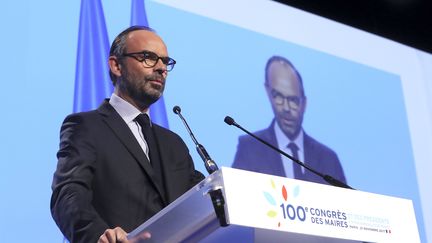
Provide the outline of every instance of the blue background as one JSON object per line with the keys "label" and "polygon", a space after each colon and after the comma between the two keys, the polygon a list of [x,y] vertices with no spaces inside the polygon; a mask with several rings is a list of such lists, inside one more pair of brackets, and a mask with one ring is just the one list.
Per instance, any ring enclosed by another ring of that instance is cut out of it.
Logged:
{"label": "blue background", "polygon": [[[240,124],[252,131],[264,128],[270,124],[273,114],[264,90],[264,66],[269,57],[276,54],[284,56],[291,60],[303,77],[308,103],[304,125],[306,132],[336,151],[341,161],[350,185],[360,190],[413,199],[421,236],[425,239],[424,229],[410,138],[400,77],[374,68],[237,27],[174,9],[152,2],[146,2],[147,14],[150,26],[156,29],[166,42],[171,56],[179,62],[169,76],[164,97],[168,113],[169,128],[181,135],[189,147],[199,170],[206,172],[181,122],[171,111],[173,105],[179,105],[198,139],[207,149],[212,157],[221,166],[231,166],[240,131],[223,123],[225,115],[230,115]],[[2,97],[0,107],[3,113],[0,123],[1,144],[0,149],[0,196],[0,229],[3,241],[24,241],[29,238],[36,242],[61,242],[63,238],[52,219],[49,210],[52,175],[55,170],[59,128],[64,117],[72,111],[73,101],[80,1],[61,1],[47,0],[42,2],[38,1],[6,2],[0,20],[2,32]],[[115,3],[103,1],[110,43],[116,34],[129,25],[130,11],[130,2],[120,1]]]}

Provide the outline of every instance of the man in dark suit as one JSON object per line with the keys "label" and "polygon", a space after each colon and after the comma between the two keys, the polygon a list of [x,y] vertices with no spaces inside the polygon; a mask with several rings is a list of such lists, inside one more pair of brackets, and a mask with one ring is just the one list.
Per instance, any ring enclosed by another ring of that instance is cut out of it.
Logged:
{"label": "man in dark suit", "polygon": [[174,133],[149,121],[148,115],[150,105],[159,99],[163,92],[167,75],[176,62],[168,56],[167,49],[163,41],[153,30],[146,27],[135,26],[127,29],[118,35],[111,46],[109,59],[110,73],[115,89],[110,99],[105,100],[97,110],[69,115],[64,121],[61,129],[60,148],[57,154],[58,162],[52,185],[51,211],[54,219],[65,236],[72,242],[127,242],[127,233],[141,224],[177,198],[204,178],[202,174],[195,170],[189,151],[180,137]]}
{"label": "man in dark suit", "polygon": [[[289,60],[283,57],[277,56],[273,56],[268,60],[265,70],[265,88],[273,110],[275,117],[268,128],[254,133],[259,137],[310,166],[321,173],[329,175],[345,183],[346,181],[344,173],[338,157],[334,151],[314,139],[304,132],[302,127],[303,117],[306,107],[307,101],[304,90],[301,76]],[[232,167],[242,169],[263,173],[299,179],[318,183],[327,184],[323,179],[309,171],[292,162],[275,151],[262,144],[251,137],[246,135],[240,137],[237,150]]]}

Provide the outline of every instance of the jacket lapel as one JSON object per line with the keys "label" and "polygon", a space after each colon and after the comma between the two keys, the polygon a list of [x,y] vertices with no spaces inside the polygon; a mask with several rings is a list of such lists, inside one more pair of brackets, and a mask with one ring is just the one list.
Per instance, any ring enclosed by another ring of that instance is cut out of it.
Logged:
{"label": "jacket lapel", "polygon": [[170,175],[171,171],[169,163],[169,162],[173,159],[169,157],[169,153],[164,153],[164,148],[167,148],[172,147],[172,144],[167,143],[168,141],[169,140],[163,138],[163,134],[161,131],[162,128],[158,125],[154,123],[152,123],[156,141],[158,146],[161,170],[163,175],[162,179],[165,186],[166,194],[165,198],[166,202],[170,202],[170,178],[175,178],[175,174],[174,176]]}
{"label": "jacket lapel", "polygon": [[102,115],[103,119],[124,145],[131,154],[136,160],[150,178],[153,184],[157,190],[163,201],[166,205],[166,199],[160,184],[156,183],[154,171],[151,165],[144,152],[135,138],[133,134],[128,126],[121,117],[115,110],[108,102],[106,99],[103,104],[98,108],[99,113]]}
{"label": "jacket lapel", "polygon": [[[285,177],[286,176],[282,161],[281,155],[276,151],[270,148],[269,148],[265,150],[267,152],[263,158],[264,158],[269,162],[267,163],[271,163],[272,171],[274,175],[281,176]],[[278,147],[278,145],[276,137],[274,130],[275,120],[273,120],[271,124],[265,131],[262,138],[263,139],[269,143],[276,147]],[[263,144],[262,146],[267,146]]]}
{"label": "jacket lapel", "polygon": [[[323,171],[321,167],[323,165],[320,163],[319,153],[316,149],[315,142],[314,144],[314,139],[309,136],[304,132],[304,163],[305,163],[312,168],[322,173]],[[309,181],[322,183],[320,177],[307,170],[306,169],[304,176],[304,180],[308,180]]]}
{"label": "jacket lapel", "polygon": [[304,143],[303,141],[304,147],[304,161],[310,166],[315,169],[317,169],[319,168],[316,168],[316,164],[315,161],[317,161],[316,154],[313,150],[313,143],[311,137],[309,137],[304,131]]}

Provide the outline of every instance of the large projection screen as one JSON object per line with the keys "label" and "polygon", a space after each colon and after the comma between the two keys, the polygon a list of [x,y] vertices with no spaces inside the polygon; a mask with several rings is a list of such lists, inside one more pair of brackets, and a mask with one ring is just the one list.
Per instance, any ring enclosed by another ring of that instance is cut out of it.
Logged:
{"label": "large projection screen", "polygon": [[[179,105],[198,139],[220,166],[231,166],[241,131],[225,124],[222,119],[228,115],[249,130],[256,131],[267,128],[274,116],[264,89],[264,69],[267,59],[274,55],[280,55],[290,60],[301,73],[308,102],[303,124],[306,132],[338,153],[349,185],[359,190],[405,198],[413,200],[422,243],[432,238],[432,192],[430,188],[432,173],[432,55],[357,29],[271,1],[223,0],[215,1],[185,0],[146,1],[146,10],[149,23],[165,40],[170,54],[178,63],[168,78],[164,96],[170,129],[179,134],[187,143],[197,168],[207,174],[193,143],[178,117],[171,112],[173,106]],[[0,200],[0,228],[6,232],[4,241],[13,241],[25,231],[36,242],[61,242],[63,238],[49,213],[50,185],[56,164],[55,154],[58,148],[58,132],[63,118],[72,111],[80,1],[50,1],[32,1],[6,4],[6,12],[0,19],[3,24],[13,19],[20,28],[2,24],[9,37],[1,40],[7,60],[1,60],[8,69],[4,75],[5,91],[1,108],[7,115],[0,121],[3,140],[1,148],[1,168],[5,175],[0,178],[0,191],[6,200]],[[130,26],[130,1],[102,1],[110,43],[122,29]]]}
{"label": "large projection screen", "polygon": [[[413,199],[421,237],[425,242],[429,210],[431,191],[427,189],[430,176],[431,136],[430,81],[431,55],[380,37],[273,2],[243,1],[210,3],[199,1],[178,2],[174,1],[160,1],[160,13],[171,17],[164,21],[158,18],[157,11],[149,12],[155,27],[171,40],[170,51],[184,60],[187,67],[172,75],[170,85],[166,93],[167,106],[181,105],[199,137],[220,164],[228,165],[232,162],[240,132],[222,122],[225,115],[231,115],[242,125],[253,131],[269,127],[273,114],[263,87],[265,61],[273,55],[281,55],[291,60],[302,75],[308,103],[304,124],[304,129],[337,151],[345,171],[348,183],[356,189]],[[188,136],[175,116],[171,116],[170,126],[181,134],[188,142]]]}

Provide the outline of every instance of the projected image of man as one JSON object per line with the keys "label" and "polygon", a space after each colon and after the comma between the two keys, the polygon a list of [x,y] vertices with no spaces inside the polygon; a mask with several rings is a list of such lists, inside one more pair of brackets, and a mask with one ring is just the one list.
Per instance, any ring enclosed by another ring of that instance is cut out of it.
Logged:
{"label": "projected image of man", "polygon": [[[303,118],[307,105],[307,100],[304,89],[302,78],[300,74],[289,60],[280,56],[273,56],[267,62],[265,69],[265,81],[264,86],[274,114],[274,118],[269,127],[254,134],[263,139],[322,173],[330,175],[339,180],[346,183],[345,175],[337,155],[334,151],[311,137],[305,132],[302,126]],[[327,184],[323,179],[308,171],[271,149],[249,136],[245,135],[240,137],[236,153],[232,167],[242,169],[280,176]]]}

